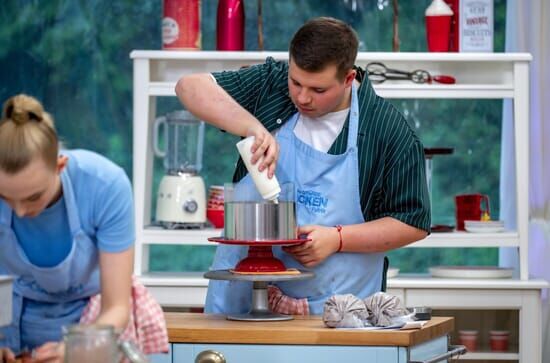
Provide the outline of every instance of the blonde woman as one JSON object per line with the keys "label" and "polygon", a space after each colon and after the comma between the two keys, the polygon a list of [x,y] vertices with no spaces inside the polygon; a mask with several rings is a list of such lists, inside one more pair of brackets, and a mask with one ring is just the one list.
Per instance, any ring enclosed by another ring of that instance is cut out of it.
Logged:
{"label": "blonde woman", "polygon": [[134,226],[131,184],[122,169],[98,154],[83,150],[59,150],[58,141],[52,118],[37,100],[26,95],[18,95],[7,100],[4,105],[0,128],[0,274],[15,275],[13,298],[13,325],[0,330],[0,361],[15,362],[15,354],[33,350],[33,362],[63,362],[62,326],[79,322],[92,296],[100,296],[96,323],[109,324],[123,330],[127,327],[131,314]]}

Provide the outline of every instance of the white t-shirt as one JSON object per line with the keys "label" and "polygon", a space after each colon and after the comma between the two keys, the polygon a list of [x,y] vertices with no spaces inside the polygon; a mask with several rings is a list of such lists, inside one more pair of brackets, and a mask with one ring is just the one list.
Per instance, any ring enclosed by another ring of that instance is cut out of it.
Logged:
{"label": "white t-shirt", "polygon": [[329,113],[317,118],[310,118],[301,114],[300,114],[294,129],[294,134],[302,141],[315,149],[326,153],[330,148],[340,133],[345,123],[346,118],[350,109],[348,108],[338,111]]}

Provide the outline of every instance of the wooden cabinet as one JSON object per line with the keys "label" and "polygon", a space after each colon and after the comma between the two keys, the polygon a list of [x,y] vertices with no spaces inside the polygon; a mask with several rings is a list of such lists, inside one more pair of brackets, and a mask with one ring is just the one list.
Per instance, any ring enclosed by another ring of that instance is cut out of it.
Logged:
{"label": "wooden cabinet", "polygon": [[453,318],[434,318],[421,330],[395,331],[367,331],[331,329],[325,327],[319,317],[298,318],[292,321],[259,323],[228,321],[222,316],[216,315],[172,313],[166,314],[171,344],[171,354],[154,358],[153,363],[161,363],[163,358],[175,363],[204,363],[213,361],[196,359],[201,354],[221,356],[227,362],[252,363],[262,362],[266,363],[339,362],[392,363],[423,362],[446,353],[448,349],[447,335],[453,328]]}

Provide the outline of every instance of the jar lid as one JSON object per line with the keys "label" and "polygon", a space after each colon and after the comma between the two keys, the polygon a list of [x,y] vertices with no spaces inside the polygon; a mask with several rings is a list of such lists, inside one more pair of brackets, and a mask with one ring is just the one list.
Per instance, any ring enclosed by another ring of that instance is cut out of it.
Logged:
{"label": "jar lid", "polygon": [[478,333],[478,330],[459,330],[459,334],[462,335],[469,335],[473,336],[476,335],[477,337]]}
{"label": "jar lid", "polygon": [[491,330],[490,333],[491,336],[507,336],[511,333],[507,330]]}

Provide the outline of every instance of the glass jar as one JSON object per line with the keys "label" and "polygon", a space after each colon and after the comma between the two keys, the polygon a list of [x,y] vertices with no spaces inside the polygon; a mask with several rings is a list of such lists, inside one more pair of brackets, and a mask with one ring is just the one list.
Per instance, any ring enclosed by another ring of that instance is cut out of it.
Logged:
{"label": "glass jar", "polygon": [[107,325],[72,325],[63,328],[63,338],[65,346],[65,363],[118,363],[124,355],[131,363],[143,363],[148,362],[147,357],[143,355],[135,345],[130,342],[118,342],[118,335],[113,326]]}

